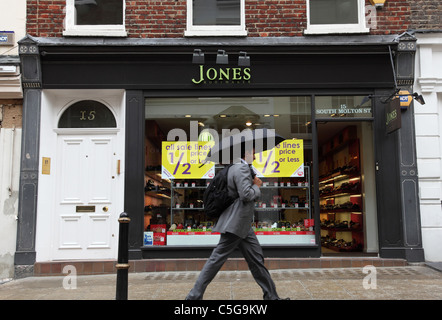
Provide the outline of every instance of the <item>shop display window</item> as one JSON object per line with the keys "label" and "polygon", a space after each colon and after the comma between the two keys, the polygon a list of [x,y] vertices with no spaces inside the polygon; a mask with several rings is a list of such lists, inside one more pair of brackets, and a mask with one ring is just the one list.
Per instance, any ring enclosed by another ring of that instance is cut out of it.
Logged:
{"label": "shop display window", "polygon": [[145,173],[144,246],[187,246],[216,245],[220,235],[210,231],[216,222],[206,217],[202,200],[204,191],[213,177],[223,166],[218,163],[203,164],[202,160],[216,140],[238,131],[263,128],[274,129],[277,134],[287,139],[271,150],[257,154],[253,165],[256,173],[263,181],[260,198],[255,203],[255,214],[251,224],[261,244],[288,245],[315,245],[315,231],[320,225],[314,221],[313,214],[311,160],[311,97],[228,97],[224,98],[147,98],[145,117]]}

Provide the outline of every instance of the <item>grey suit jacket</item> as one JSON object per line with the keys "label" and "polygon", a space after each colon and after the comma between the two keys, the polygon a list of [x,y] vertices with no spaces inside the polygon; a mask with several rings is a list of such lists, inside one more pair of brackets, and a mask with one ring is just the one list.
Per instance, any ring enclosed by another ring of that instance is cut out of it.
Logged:
{"label": "grey suit jacket", "polygon": [[216,232],[225,233],[227,232],[232,233],[242,238],[246,237],[251,228],[251,224],[253,220],[254,208],[254,201],[261,196],[259,187],[253,184],[250,168],[246,163],[237,163],[230,167],[227,178],[228,188],[230,194],[235,194],[240,195],[231,206],[230,206],[222,213],[212,231]]}

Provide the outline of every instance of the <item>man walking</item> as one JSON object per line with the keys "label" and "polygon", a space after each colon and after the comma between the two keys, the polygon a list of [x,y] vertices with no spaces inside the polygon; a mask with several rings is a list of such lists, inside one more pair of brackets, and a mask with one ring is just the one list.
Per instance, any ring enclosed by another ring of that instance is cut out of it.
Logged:
{"label": "man walking", "polygon": [[216,275],[231,253],[237,248],[239,248],[247,262],[250,270],[255,280],[263,291],[263,298],[266,300],[275,300],[280,299],[276,291],[275,285],[267,269],[264,265],[264,259],[262,249],[254,232],[251,226],[254,212],[254,202],[261,194],[259,189],[262,185],[262,181],[257,177],[252,178],[250,166],[254,159],[254,150],[245,150],[241,156],[241,162],[237,163],[230,167],[227,178],[228,189],[230,194],[238,194],[239,198],[236,199],[234,203],[223,212],[212,231],[221,233],[221,239],[204,266],[194,286],[186,297],[186,300],[201,300],[207,287]]}

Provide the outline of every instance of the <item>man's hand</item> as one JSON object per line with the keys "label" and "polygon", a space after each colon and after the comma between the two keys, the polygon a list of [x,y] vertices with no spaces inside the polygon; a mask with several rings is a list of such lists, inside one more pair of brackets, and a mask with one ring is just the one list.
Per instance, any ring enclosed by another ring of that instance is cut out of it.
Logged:
{"label": "man's hand", "polygon": [[256,175],[253,180],[253,183],[259,187],[263,186],[261,185],[263,184],[261,179],[259,179]]}

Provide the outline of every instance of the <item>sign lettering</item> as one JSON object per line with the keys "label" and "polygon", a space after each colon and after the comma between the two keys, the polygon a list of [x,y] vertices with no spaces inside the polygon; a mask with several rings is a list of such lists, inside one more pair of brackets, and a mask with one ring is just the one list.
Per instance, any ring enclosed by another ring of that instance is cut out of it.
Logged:
{"label": "sign lettering", "polygon": [[386,105],[385,109],[386,125],[386,130],[387,134],[389,134],[401,128],[401,126],[400,99],[397,98],[390,101],[390,103]]}
{"label": "sign lettering", "polygon": [[224,68],[218,67],[220,68],[211,67],[206,69],[204,65],[200,65],[199,70],[198,77],[193,78],[192,81],[194,84],[209,83],[245,83],[251,81],[251,68],[239,68],[241,67],[229,68],[231,67]]}
{"label": "sign lettering", "polygon": [[255,155],[256,158],[252,165],[258,177],[304,177],[304,165],[303,144],[303,140],[299,139],[288,139],[271,149]]}
{"label": "sign lettering", "polygon": [[87,120],[92,121],[96,118],[95,117],[96,111],[94,110],[89,111],[89,112],[86,117],[86,112],[88,111],[82,110],[80,112],[81,115],[80,120],[83,121]]}
{"label": "sign lettering", "polygon": [[215,172],[214,162],[204,163],[203,162],[214,143],[215,142],[185,141],[162,141],[162,179],[213,179]]}

